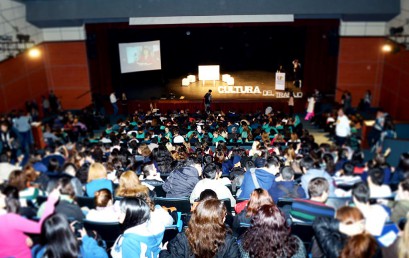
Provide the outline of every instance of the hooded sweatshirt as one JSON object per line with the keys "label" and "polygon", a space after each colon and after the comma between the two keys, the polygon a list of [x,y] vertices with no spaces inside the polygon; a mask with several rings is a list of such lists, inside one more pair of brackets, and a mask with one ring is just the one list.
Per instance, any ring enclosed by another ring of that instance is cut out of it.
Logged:
{"label": "hooded sweatshirt", "polygon": [[255,182],[254,184],[252,173],[255,173],[259,187],[266,190],[270,189],[275,180],[275,175],[270,172],[264,169],[267,169],[265,168],[257,168],[255,169],[253,168],[246,172],[244,176],[243,182],[240,189],[241,193],[239,194],[239,198],[242,199],[249,199],[252,191],[257,188]]}

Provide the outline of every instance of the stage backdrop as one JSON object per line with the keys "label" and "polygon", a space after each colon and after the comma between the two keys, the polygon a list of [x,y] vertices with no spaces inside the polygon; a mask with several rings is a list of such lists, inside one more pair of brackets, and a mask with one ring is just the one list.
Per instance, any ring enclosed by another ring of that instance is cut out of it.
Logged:
{"label": "stage backdrop", "polygon": [[[292,23],[256,24],[234,24],[145,26],[130,26],[126,23],[106,24],[86,24],[87,46],[92,92],[106,98],[112,90],[127,93],[129,99],[145,99],[167,95],[166,88],[169,80],[197,73],[197,65],[220,65],[221,72],[255,70],[275,72],[281,63],[287,74],[287,79],[291,81],[292,60],[296,58],[302,63],[303,71],[303,91],[310,92],[315,88],[327,93],[334,95],[335,89],[338,42],[338,20],[298,20]],[[121,74],[120,69],[120,62],[118,45],[122,43],[152,41],[159,40],[161,47],[161,70]]]}

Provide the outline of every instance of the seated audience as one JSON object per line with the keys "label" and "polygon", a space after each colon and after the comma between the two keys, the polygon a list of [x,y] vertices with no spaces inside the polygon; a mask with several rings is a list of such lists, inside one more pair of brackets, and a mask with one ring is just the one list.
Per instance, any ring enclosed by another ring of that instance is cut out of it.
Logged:
{"label": "seated audience", "polygon": [[150,219],[150,209],[148,204],[140,198],[130,197],[125,197],[120,202],[120,214],[118,218],[120,224],[122,224],[124,232],[119,236],[111,250],[111,255],[113,258],[132,257],[157,257],[161,249],[160,248],[161,242],[163,238],[165,229],[163,224],[157,223],[153,223]]}
{"label": "seated audience", "polygon": [[135,172],[134,172],[130,170],[129,171],[123,172],[120,177],[119,180],[119,185],[116,191],[116,196],[121,197],[135,197],[136,194],[140,192],[145,192],[143,193],[149,194],[149,188],[146,186],[141,184],[138,177]]}
{"label": "seated audience", "polygon": [[[62,178],[58,180],[56,188],[58,188],[60,192],[60,200],[57,205],[55,209],[57,213],[61,213],[68,219],[72,220],[76,220],[82,222],[85,217],[82,211],[79,206],[75,202],[75,194],[74,189],[69,178]],[[38,217],[41,217],[43,214],[46,206],[43,203],[39,208],[37,214]]]}
{"label": "seated audience", "polygon": [[347,187],[347,189],[340,189],[342,188],[338,187],[335,190],[335,196],[340,197],[349,197],[351,196],[351,192],[350,188],[356,183],[361,182],[361,177],[359,176],[354,175],[354,166],[352,162],[348,161],[343,163],[342,170],[336,173],[336,176],[334,176],[334,180],[337,186],[340,186]]}
{"label": "seated audience", "polygon": [[284,214],[280,211],[278,207],[274,205],[262,205],[254,216],[252,223],[248,230],[242,236],[239,246],[242,258],[257,257],[306,257],[307,253],[303,242],[296,236],[290,234],[290,229],[286,222]]}
{"label": "seated audience", "polygon": [[[336,211],[335,219],[322,217],[316,219],[313,224],[316,239],[319,247],[323,254],[322,257],[335,258],[341,257],[342,258],[349,258],[353,257],[362,258],[366,258],[375,257],[377,245],[375,239],[370,234],[365,231],[365,220],[363,215],[358,208],[345,206]],[[314,257],[318,257],[317,253],[313,253]]]}
{"label": "seated audience", "polygon": [[193,212],[187,228],[184,232],[180,233],[172,240],[167,244],[167,250],[162,250],[159,257],[161,258],[170,257],[202,257],[206,258],[219,257],[223,257],[236,258],[240,257],[238,246],[236,240],[232,235],[229,228],[225,224],[226,209],[224,203],[218,200],[210,199],[199,203]]}
{"label": "seated audience", "polygon": [[199,177],[201,176],[202,172],[200,161],[192,158],[188,158],[187,160],[183,162],[173,171],[172,171],[163,185],[163,189],[166,193],[166,197],[185,197],[190,196],[195,186],[199,181]]}
{"label": "seated audience", "polygon": [[[194,188],[190,196],[190,202],[193,203],[200,195],[204,190],[209,189],[213,190],[217,195],[219,199],[230,199],[232,206],[235,206],[236,202],[235,198],[233,197],[231,192],[226,186],[226,181],[221,178],[222,173],[216,164],[210,163],[204,167],[202,174],[203,179],[198,182]],[[229,182],[231,182],[227,178],[223,178]]]}
{"label": "seated audience", "polygon": [[107,189],[113,193],[113,186],[112,181],[108,180],[107,177],[107,172],[105,167],[100,163],[94,163],[89,167],[88,178],[87,183],[85,187],[87,196],[92,197],[94,197],[94,193],[99,190],[103,189]]}
{"label": "seated audience", "polygon": [[391,190],[389,186],[390,185],[383,184],[384,176],[384,172],[382,169],[378,168],[373,168],[368,171],[368,176],[367,180],[368,186],[370,190],[370,198],[379,198],[390,197],[392,194]]}
{"label": "seated audience", "polygon": [[302,170],[303,174],[301,178],[301,184],[305,192],[307,199],[309,196],[308,190],[309,186],[309,182],[313,179],[319,177],[325,178],[327,180],[329,187],[329,196],[333,196],[334,194],[335,187],[334,186],[334,182],[331,176],[324,170],[319,169],[315,167],[314,166],[314,160],[309,156],[304,156],[300,163]]}
{"label": "seated audience", "polygon": [[[34,246],[32,252],[32,258],[53,257],[60,257],[73,258],[80,257],[89,258],[93,257],[98,258],[109,258],[104,248],[98,245],[97,241],[93,237],[88,236],[84,228],[79,229],[80,236],[75,235],[71,228],[71,227],[66,218],[60,214],[54,214],[46,219],[43,224],[41,232],[41,245]],[[78,240],[79,236],[80,241]]]}
{"label": "seated audience", "polygon": [[260,207],[264,205],[274,205],[274,203],[271,197],[267,191],[260,188],[258,188],[252,191],[249,201],[247,203],[239,213],[237,209],[236,212],[238,212],[234,218],[233,225],[233,229],[236,230],[240,227],[240,224],[250,224],[252,219],[257,212]]}
{"label": "seated audience", "polygon": [[111,192],[107,189],[102,189],[96,192],[95,193],[94,200],[96,208],[94,209],[89,210],[86,216],[86,219],[91,221],[104,222],[117,222],[118,218],[118,214],[115,211],[113,204],[113,198]]}
{"label": "seated audience", "polygon": [[395,201],[391,201],[387,202],[387,205],[391,208],[392,212],[391,219],[393,222],[398,223],[401,219],[406,217],[406,215],[409,211],[409,178],[407,178],[404,180],[399,184],[396,199]]}
{"label": "seated audience", "polygon": [[271,196],[276,204],[279,198],[305,198],[306,196],[304,190],[298,183],[294,181],[294,171],[290,166],[286,166],[281,169],[281,172],[271,187],[268,191]]}
{"label": "seated audience", "polygon": [[143,165],[142,172],[143,172],[141,182],[145,184],[147,184],[154,187],[163,185],[164,182],[160,176],[160,174],[157,170],[155,165],[152,163],[148,163]]}
{"label": "seated audience", "polygon": [[163,226],[168,226],[174,224],[174,220],[168,211],[167,211],[159,205],[155,205],[153,198],[152,198],[144,192],[138,192],[135,197],[140,198],[146,202],[149,206],[150,210],[150,219],[151,223],[159,223],[165,225]]}
{"label": "seated audience", "polygon": [[370,192],[369,188],[365,183],[361,182],[353,186],[352,192],[353,202],[363,215],[365,219],[365,228],[367,232],[374,236],[380,236],[385,223],[389,219],[389,215],[385,207],[381,205],[377,204],[371,205],[369,201],[370,197]]}
{"label": "seated audience", "polygon": [[14,196],[6,196],[1,193],[0,194],[0,257],[32,257],[28,243],[32,240],[25,234],[39,234],[43,223],[46,218],[54,212],[55,206],[59,199],[60,194],[58,189],[56,189],[50,193],[47,201],[44,205],[44,209],[43,216],[39,216],[40,218],[39,222],[29,220],[23,217],[18,214],[19,208],[19,200]]}
{"label": "seated audience", "polygon": [[308,191],[310,198],[309,200],[298,199],[294,199],[291,208],[290,214],[292,219],[295,221],[313,222],[317,217],[334,217],[335,212],[333,208],[325,205],[329,195],[329,186],[326,178],[316,177],[309,182]]}
{"label": "seated audience", "polygon": [[252,191],[257,188],[269,189],[273,184],[275,179],[275,175],[279,172],[280,164],[278,158],[273,156],[267,158],[267,161],[263,158],[258,158],[254,161],[257,168],[246,171],[241,187],[237,193],[238,197],[242,199],[248,199]]}

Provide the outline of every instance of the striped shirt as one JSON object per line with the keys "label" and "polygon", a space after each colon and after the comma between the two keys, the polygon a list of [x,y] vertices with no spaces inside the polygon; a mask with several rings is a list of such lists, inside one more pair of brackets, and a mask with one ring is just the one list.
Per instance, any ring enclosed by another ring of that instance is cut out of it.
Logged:
{"label": "striped shirt", "polygon": [[316,217],[327,217],[334,218],[335,212],[333,208],[322,203],[310,200],[300,199],[294,199],[291,208],[290,214],[293,220],[296,221],[309,222],[313,222]]}

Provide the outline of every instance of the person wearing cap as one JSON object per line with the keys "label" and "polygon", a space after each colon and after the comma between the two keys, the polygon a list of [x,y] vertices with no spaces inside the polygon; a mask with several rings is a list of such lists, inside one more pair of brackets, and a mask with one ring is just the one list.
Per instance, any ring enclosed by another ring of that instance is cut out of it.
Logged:
{"label": "person wearing cap", "polygon": [[257,188],[261,188],[267,190],[271,187],[275,180],[275,175],[279,172],[280,164],[278,158],[274,156],[271,156],[266,159],[262,158],[256,158],[255,163],[256,168],[253,168],[246,172],[241,187],[237,193],[237,196],[241,199],[248,199],[252,191]]}

